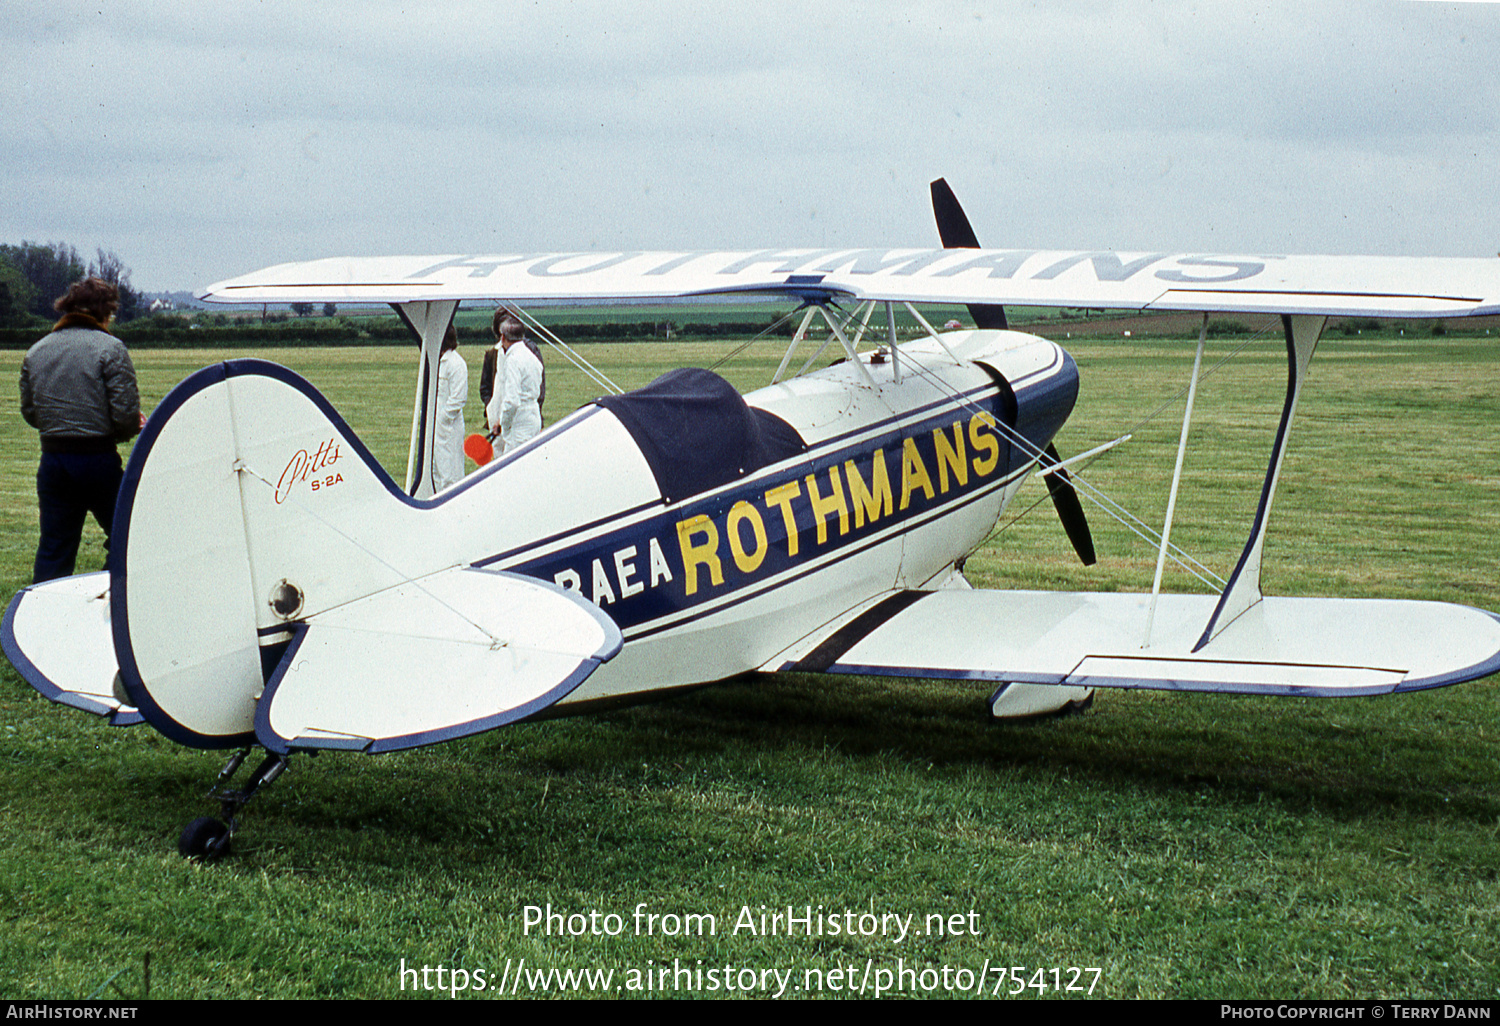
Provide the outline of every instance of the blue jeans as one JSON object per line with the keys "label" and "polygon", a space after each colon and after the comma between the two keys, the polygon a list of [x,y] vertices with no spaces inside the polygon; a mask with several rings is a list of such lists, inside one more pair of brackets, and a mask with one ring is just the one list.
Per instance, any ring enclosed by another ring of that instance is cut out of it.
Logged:
{"label": "blue jeans", "polygon": [[108,550],[117,494],[123,477],[122,462],[118,453],[44,453],[37,474],[37,488],[40,518],[40,538],[34,568],[33,582],[37,583],[73,574],[86,514],[92,514],[105,533],[105,546]]}

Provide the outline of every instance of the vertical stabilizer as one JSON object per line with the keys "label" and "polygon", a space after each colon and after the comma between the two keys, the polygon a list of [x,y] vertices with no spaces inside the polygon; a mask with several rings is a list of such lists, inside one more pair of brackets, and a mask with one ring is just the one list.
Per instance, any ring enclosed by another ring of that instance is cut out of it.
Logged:
{"label": "vertical stabilizer", "polygon": [[238,360],[205,368],[182,382],[154,412],[132,452],[119,498],[111,576],[111,616],[117,657],[126,692],[148,721],[176,740],[200,747],[223,747],[252,739],[255,704],[264,684],[262,649],[288,638],[292,621],[400,582],[408,572],[430,569],[418,556],[370,558],[378,539],[422,511],[404,503],[390,480],[317,391],[286,369],[262,361]]}

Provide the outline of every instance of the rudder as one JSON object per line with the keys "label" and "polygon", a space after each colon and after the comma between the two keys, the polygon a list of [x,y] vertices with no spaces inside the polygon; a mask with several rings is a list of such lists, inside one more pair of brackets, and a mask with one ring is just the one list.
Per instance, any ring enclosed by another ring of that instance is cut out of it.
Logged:
{"label": "rudder", "polygon": [[262,650],[290,637],[290,623],[435,569],[442,557],[417,545],[378,555],[372,540],[416,524],[422,505],[406,499],[323,396],[295,373],[263,360],[235,360],[200,370],[179,384],[152,415],[130,455],[117,507],[111,569],[111,612],[116,652],[127,694],[149,722],[171,738],[196,747],[225,747],[254,741],[255,704],[264,686]]}

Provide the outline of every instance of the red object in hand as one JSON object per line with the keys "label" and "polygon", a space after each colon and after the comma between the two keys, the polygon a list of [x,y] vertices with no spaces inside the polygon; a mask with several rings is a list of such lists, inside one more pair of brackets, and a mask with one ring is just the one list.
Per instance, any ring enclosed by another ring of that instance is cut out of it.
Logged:
{"label": "red object in hand", "polygon": [[484,466],[493,459],[494,453],[490,438],[482,434],[476,433],[468,436],[464,443],[464,453],[479,466]]}

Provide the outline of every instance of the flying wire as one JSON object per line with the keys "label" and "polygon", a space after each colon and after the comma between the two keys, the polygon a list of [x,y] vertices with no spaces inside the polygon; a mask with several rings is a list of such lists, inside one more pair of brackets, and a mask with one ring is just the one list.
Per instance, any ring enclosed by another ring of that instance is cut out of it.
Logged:
{"label": "flying wire", "polygon": [[[1159,546],[1161,537],[1158,531],[1089,481],[1082,479],[1079,468],[1071,468],[1070,479],[1093,503],[1126,528],[1149,544]],[[915,372],[966,409],[980,410],[977,403],[960,395],[957,390],[932,371],[915,353],[903,352],[900,357],[914,368]],[[1222,588],[1225,582],[1223,578],[1176,545],[1169,543],[1168,554],[1176,564],[1209,587]],[[997,421],[996,426],[1034,462],[1039,463],[1045,455],[1042,449],[1012,426]],[[1012,526],[1042,503],[1045,497],[1039,499],[994,532],[993,537]],[[1174,400],[1170,400],[1140,423],[1145,423]],[[1098,460],[1097,456],[1085,463],[1085,467]]]}
{"label": "flying wire", "polygon": [[738,346],[722,357],[707,369],[715,371],[750,346],[758,342],[789,322],[798,310],[792,310],[782,316],[751,338]]}
{"label": "flying wire", "polygon": [[[293,496],[289,496],[290,502],[303,512],[320,522],[361,552],[393,573],[403,583],[415,586],[435,602],[490,639],[492,647],[505,647],[511,642],[497,636],[460,610],[424,586],[421,579],[412,577],[396,567],[378,553],[367,547],[337,524]],[[263,475],[249,466],[241,459],[235,459],[234,468],[263,483],[274,493],[276,487]]]}
{"label": "flying wire", "polygon": [[[1081,475],[1101,457],[1101,453],[1070,469],[1070,477],[1075,487],[1112,518],[1148,544],[1160,545],[1161,533]],[[537,319],[519,309],[512,307],[534,330],[541,334],[592,380],[618,394],[621,388],[573,350]],[[904,352],[893,358],[904,360],[915,373],[964,409],[978,412],[980,407],[937,374],[916,353]],[[1209,587],[1222,588],[1225,582],[1222,577],[1176,545],[1169,543],[1168,554],[1174,563]],[[800,311],[801,307],[787,312],[754,336],[731,350],[709,367],[716,370],[754,344],[764,339],[789,322]],[[1010,425],[999,422],[995,426],[1035,464],[1046,458],[1043,449]],[[1133,435],[1179,401],[1188,391],[1184,385],[1137,422],[1126,434]],[[1211,376],[1266,332],[1264,328],[1242,342],[1200,375],[1200,382]],[[994,531],[997,535],[1013,526],[1043,503],[1042,496]],[[841,317],[840,330],[847,330],[859,317],[859,310],[846,310],[836,304],[831,304]],[[804,373],[827,348],[836,334],[831,329],[823,343],[804,364],[799,374]],[[936,338],[936,332],[923,321],[929,337]]]}
{"label": "flying wire", "polygon": [[[1199,376],[1200,384],[1221,369],[1251,344],[1261,339],[1270,330],[1269,326],[1260,329],[1238,344]],[[1125,434],[1133,436],[1167,409],[1173,406],[1186,395],[1190,385],[1183,385],[1144,417],[1131,426]],[[1130,514],[1121,505],[1120,510],[1141,525],[1154,539],[1132,527],[1118,515],[1111,513],[1114,518],[1129,528],[1140,537],[1154,545],[1159,545],[1160,535],[1149,525]],[[1043,503],[1044,498],[1039,498],[996,530],[996,535],[1013,526]],[[1080,473],[1094,464],[1100,457],[1096,456],[1085,461],[1076,468],[1074,479],[1089,491],[1098,491],[1094,484],[1081,480]],[[1186,566],[1178,555],[1188,559],[1193,559],[1175,545],[1169,545],[1169,554],[1179,565]],[[1226,583],[1222,577],[1196,561],[1192,560],[1217,582],[1214,586],[1220,588]],[[1109,512],[1103,501],[1090,493],[1089,498],[1097,505]],[[1200,574],[1194,573],[1201,580],[1210,583]]]}
{"label": "flying wire", "polygon": [[622,388],[565,342],[538,319],[519,307],[507,303],[506,308],[539,334],[597,385],[616,395],[624,393]]}

